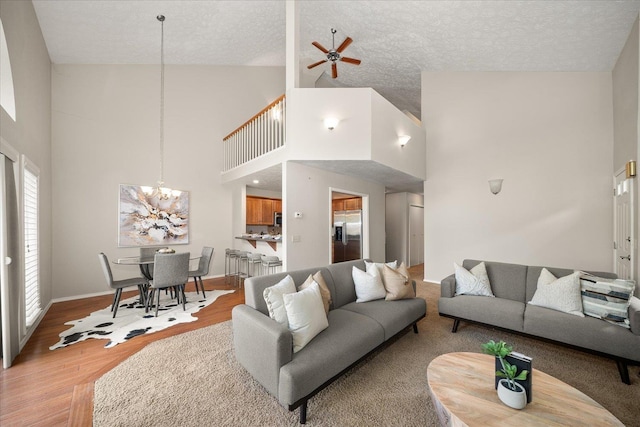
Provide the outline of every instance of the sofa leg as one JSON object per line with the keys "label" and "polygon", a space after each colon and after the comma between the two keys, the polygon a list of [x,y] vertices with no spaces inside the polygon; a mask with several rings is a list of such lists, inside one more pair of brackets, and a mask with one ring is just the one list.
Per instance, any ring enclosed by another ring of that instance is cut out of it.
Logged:
{"label": "sofa leg", "polygon": [[616,360],[616,362],[622,382],[628,385],[630,385],[631,384],[628,371],[628,366],[625,362],[620,360]]}
{"label": "sofa leg", "polygon": [[413,326],[413,332],[416,334],[418,334],[418,328],[417,323],[414,323]]}
{"label": "sofa leg", "polygon": [[452,333],[456,333],[460,322],[460,319],[454,319],[454,321],[452,329]]}
{"label": "sofa leg", "polygon": [[307,401],[305,401],[300,407],[299,420],[300,424],[306,424],[307,408]]}

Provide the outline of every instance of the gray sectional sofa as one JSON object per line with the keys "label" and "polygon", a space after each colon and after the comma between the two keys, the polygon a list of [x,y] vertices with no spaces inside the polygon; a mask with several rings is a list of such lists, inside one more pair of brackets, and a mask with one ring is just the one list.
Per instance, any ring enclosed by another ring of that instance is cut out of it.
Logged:
{"label": "gray sectional sofa", "polygon": [[[307,401],[346,371],[397,334],[412,325],[417,334],[417,321],[426,316],[426,300],[418,298],[391,301],[379,300],[356,304],[355,286],[352,277],[352,266],[365,270],[365,260],[357,260],[321,267],[248,278],[245,282],[245,304],[234,307],[232,312],[233,334],[235,353],[240,364],[284,406],[292,411],[300,407],[300,423],[306,423]],[[292,335],[287,328],[269,317],[266,303],[263,297],[264,289],[276,284],[289,273],[298,287],[307,277],[320,271],[331,293],[332,301],[328,315],[329,326],[298,352],[294,353],[292,347]]]}
{"label": "gray sectional sofa", "polygon": [[[622,381],[630,385],[628,366],[640,364],[640,300],[632,298],[629,308],[630,330],[593,317],[581,317],[547,308],[527,304],[532,298],[535,292],[542,267],[484,261],[495,298],[469,295],[455,295],[456,287],[455,275],[451,275],[441,281],[441,296],[438,302],[439,315],[454,318],[452,333],[456,332],[461,319],[493,326],[562,344],[614,359],[617,364]],[[572,274],[574,270],[545,267],[557,278]],[[481,262],[477,260],[464,260],[463,267],[469,270]],[[617,278],[613,273],[590,272],[597,276],[607,278]],[[636,284],[634,295],[640,295],[640,287]]]}

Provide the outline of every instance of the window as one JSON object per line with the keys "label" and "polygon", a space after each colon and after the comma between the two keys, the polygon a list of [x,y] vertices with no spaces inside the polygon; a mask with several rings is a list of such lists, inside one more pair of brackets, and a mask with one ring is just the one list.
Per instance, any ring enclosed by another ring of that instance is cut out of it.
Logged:
{"label": "window", "polygon": [[0,19],[0,104],[14,121],[16,121],[16,116],[14,92],[12,73],[9,55],[4,30]]}
{"label": "window", "polygon": [[39,206],[39,169],[23,156],[23,202],[24,224],[24,268],[25,290],[25,322],[27,329],[34,323],[41,311],[39,273],[39,239],[38,228]]}

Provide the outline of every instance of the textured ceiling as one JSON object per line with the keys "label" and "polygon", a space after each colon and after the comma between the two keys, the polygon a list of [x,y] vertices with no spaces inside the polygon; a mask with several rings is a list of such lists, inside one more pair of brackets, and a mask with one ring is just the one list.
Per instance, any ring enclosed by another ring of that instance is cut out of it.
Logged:
{"label": "textured ceiling", "polygon": [[[568,1],[558,0],[520,1],[352,1],[338,0],[310,1],[300,0],[299,4],[300,16],[300,57],[304,65],[324,59],[323,54],[310,44],[316,40],[329,49],[331,45],[331,28],[337,28],[336,47],[348,35],[353,41],[343,55],[362,59],[361,66],[339,63],[337,84],[341,86],[372,87],[400,109],[408,111],[420,119],[421,71],[611,71],[640,9],[640,1]],[[52,61],[56,63],[95,64],[138,64],[159,62],[160,26],[155,15],[165,14],[165,63],[170,64],[197,64],[285,66],[285,1],[252,1],[62,0],[33,0],[34,5]],[[318,67],[330,72],[329,64]]]}

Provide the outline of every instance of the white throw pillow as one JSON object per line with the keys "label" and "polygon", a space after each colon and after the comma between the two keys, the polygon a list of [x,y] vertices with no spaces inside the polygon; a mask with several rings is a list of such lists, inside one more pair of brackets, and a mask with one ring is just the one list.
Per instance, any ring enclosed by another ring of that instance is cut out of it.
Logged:
{"label": "white throw pillow", "polygon": [[473,295],[494,297],[486,270],[485,262],[481,262],[469,271],[455,263],[454,265],[456,284],[456,295]]}
{"label": "white throw pillow", "polygon": [[[357,298],[355,302],[360,303],[385,298],[386,294],[386,291],[382,282],[381,276],[376,270],[376,274],[370,274],[361,270],[354,266],[352,268],[352,276],[355,286],[355,290]],[[374,265],[371,269],[377,269]]]}
{"label": "white throw pillow", "polygon": [[303,284],[298,287],[298,291],[305,289],[313,283],[317,283],[320,289],[321,294],[325,311],[328,314],[332,300],[330,291],[324,280],[320,271],[319,270],[316,274],[312,275],[310,274]]}
{"label": "white throw pillow", "polygon": [[569,313],[584,318],[580,285],[580,272],[576,272],[558,279],[550,272],[545,268],[543,268],[538,279],[536,291],[529,304]]}
{"label": "white throw pillow", "polygon": [[277,284],[267,288],[263,292],[263,296],[267,305],[269,316],[284,326],[288,326],[288,321],[283,299],[283,295],[297,292],[296,291],[296,286],[291,276],[289,274]]}
{"label": "white throw pillow", "polygon": [[288,327],[292,334],[293,340],[293,349],[294,353],[298,352],[322,331],[328,327],[328,322],[321,295],[319,285],[315,282],[306,288],[296,293],[283,294],[283,298],[288,320]]}
{"label": "white throw pillow", "polygon": [[[381,273],[383,270],[383,266],[386,265],[391,268],[393,269],[397,269],[397,260],[396,260],[392,262],[385,263],[381,263],[369,262],[365,260],[365,264],[366,272],[370,274],[374,274]],[[375,265],[376,269],[372,269]]]}

